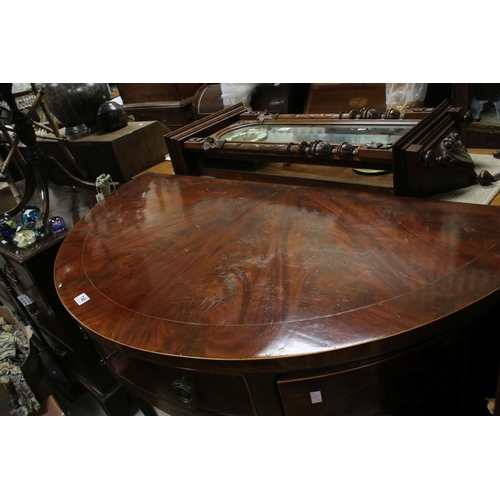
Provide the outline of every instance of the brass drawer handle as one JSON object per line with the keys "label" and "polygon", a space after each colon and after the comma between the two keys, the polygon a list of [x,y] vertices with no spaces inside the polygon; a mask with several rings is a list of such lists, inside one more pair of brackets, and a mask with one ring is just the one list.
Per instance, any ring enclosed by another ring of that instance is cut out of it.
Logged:
{"label": "brass drawer handle", "polygon": [[181,403],[191,406],[195,406],[197,402],[198,398],[196,389],[193,384],[183,379],[178,379],[173,382],[171,387],[174,394]]}

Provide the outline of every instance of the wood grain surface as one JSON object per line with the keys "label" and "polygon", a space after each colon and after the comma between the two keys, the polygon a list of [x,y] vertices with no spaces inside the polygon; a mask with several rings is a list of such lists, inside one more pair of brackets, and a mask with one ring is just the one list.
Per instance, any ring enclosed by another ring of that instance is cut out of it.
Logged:
{"label": "wood grain surface", "polygon": [[[416,199],[330,188],[302,187],[218,179],[145,173],[128,183],[85,216],[65,239],[55,264],[55,284],[65,308],[97,339],[118,350],[159,364],[238,373],[245,371],[280,372],[324,367],[367,359],[414,346],[477,315],[500,300],[500,208]],[[73,299],[85,293],[90,300],[80,305]]]}

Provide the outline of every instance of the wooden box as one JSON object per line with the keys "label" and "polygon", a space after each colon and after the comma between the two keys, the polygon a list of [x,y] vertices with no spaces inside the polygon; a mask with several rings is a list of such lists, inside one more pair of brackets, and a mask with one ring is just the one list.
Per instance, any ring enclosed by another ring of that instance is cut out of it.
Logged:
{"label": "wooden box", "polygon": [[[88,180],[93,181],[101,174],[110,174],[114,182],[127,182],[134,176],[164,160],[167,150],[164,137],[169,131],[166,127],[157,121],[141,122],[128,122],[127,127],[108,133],[99,133],[84,135],[67,142],[66,145],[78,164],[88,175]],[[53,156],[73,174],[81,177],[65,157],[60,147],[55,141],[46,139],[38,139],[37,144],[44,154]],[[63,184],[71,185],[70,181],[64,177],[59,169],[50,167],[52,178],[59,181]],[[22,152],[27,155],[26,148],[22,148]],[[64,136],[64,128],[60,131]]]}
{"label": "wooden box", "polygon": [[165,126],[155,120],[148,122],[129,122],[126,127],[109,133],[93,134],[69,143],[70,150],[79,164],[94,178],[103,173],[109,173],[115,181],[126,182],[139,173],[164,160],[167,150],[163,136],[169,132]]}

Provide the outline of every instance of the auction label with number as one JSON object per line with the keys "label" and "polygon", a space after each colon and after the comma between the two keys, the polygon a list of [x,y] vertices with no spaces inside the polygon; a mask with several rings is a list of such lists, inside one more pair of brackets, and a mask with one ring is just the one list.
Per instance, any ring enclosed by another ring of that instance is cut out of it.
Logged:
{"label": "auction label with number", "polygon": [[27,306],[33,303],[33,300],[28,295],[24,294],[20,295],[16,298],[25,306]]}
{"label": "auction label with number", "polygon": [[86,302],[90,300],[90,298],[84,293],[82,293],[82,294],[74,298],[75,302],[77,302],[78,305],[81,305]]}

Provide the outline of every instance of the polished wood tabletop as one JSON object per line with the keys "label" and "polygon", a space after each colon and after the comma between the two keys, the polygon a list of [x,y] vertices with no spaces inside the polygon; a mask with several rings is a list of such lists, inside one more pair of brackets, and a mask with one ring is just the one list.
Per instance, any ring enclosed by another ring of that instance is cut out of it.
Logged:
{"label": "polished wood tabletop", "polygon": [[484,206],[416,199],[335,188],[313,188],[208,178],[145,173],[128,183],[89,212],[66,237],[55,264],[55,284],[64,306],[90,333],[120,349],[155,357],[157,362],[187,367],[218,365],[226,370],[297,370],[369,358],[413,345],[456,325],[500,302],[500,207]]}

